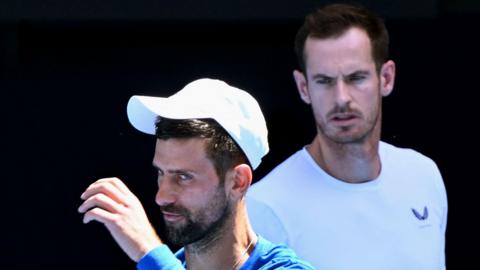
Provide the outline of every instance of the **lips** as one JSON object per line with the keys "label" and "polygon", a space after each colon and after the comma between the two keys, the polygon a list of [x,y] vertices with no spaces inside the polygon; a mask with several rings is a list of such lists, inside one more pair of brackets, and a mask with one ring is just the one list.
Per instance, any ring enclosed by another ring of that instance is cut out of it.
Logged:
{"label": "lips", "polygon": [[345,113],[335,113],[331,115],[329,119],[333,124],[341,126],[346,126],[351,125],[360,117],[356,114],[351,112],[347,112]]}
{"label": "lips", "polygon": [[164,211],[162,211],[163,216],[165,221],[174,222],[183,219],[183,215],[176,213]]}
{"label": "lips", "polygon": [[350,119],[356,118],[356,115],[352,114],[337,114],[332,117],[332,120],[337,121],[352,120]]}

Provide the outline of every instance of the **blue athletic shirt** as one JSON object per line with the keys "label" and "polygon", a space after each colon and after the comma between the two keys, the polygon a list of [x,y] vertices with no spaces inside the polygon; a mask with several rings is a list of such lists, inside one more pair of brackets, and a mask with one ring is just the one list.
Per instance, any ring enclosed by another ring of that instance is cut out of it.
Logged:
{"label": "blue athletic shirt", "polygon": [[[284,245],[276,245],[258,235],[258,240],[248,260],[243,264],[239,270],[259,270],[282,269],[303,269],[310,270],[315,269],[311,264],[298,258],[294,251]],[[137,266],[138,270],[170,270],[187,269],[185,258],[184,249],[182,248],[174,254],[170,250],[167,245],[161,245],[148,253],[138,262]]]}

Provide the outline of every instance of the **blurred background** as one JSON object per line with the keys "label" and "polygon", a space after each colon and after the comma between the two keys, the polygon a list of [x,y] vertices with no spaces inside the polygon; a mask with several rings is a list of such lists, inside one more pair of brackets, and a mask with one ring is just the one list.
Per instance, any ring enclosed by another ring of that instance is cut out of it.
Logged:
{"label": "blurred background", "polygon": [[[291,73],[297,67],[293,47],[294,36],[306,13],[315,7],[332,1],[295,0],[167,1],[154,0],[132,1],[117,0],[91,1],[40,1],[2,0],[0,4],[0,30],[1,174],[1,206],[0,269],[135,269],[135,265],[117,246],[105,228],[99,223],[84,225],[77,209],[81,202],[79,196],[89,184],[99,178],[114,176],[122,178],[141,199],[154,225],[161,231],[159,212],[154,202],[156,187],[155,171],[151,167],[155,139],[134,130],[126,118],[126,105],[130,96],[136,94],[169,96],[192,80],[203,77],[219,78],[248,91],[257,98],[263,109],[268,123],[271,150],[255,174],[255,182],[290,154],[311,141],[315,132],[310,109],[299,100]],[[480,2],[475,0],[442,0],[390,1],[372,0],[358,2],[384,16],[391,38],[391,57],[397,64],[397,79],[394,92],[384,100],[383,140],[404,147],[414,148],[435,160],[443,174],[449,201],[449,215],[447,233],[447,268],[457,269],[474,259],[473,251],[463,246],[475,235],[478,177],[473,163],[477,163],[478,118],[476,99],[479,52]]]}

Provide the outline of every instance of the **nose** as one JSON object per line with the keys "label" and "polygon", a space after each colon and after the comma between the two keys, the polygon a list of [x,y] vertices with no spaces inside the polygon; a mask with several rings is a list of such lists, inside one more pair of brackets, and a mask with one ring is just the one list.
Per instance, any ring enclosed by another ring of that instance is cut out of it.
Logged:
{"label": "nose", "polygon": [[174,190],[172,186],[172,185],[167,177],[163,177],[158,179],[158,190],[155,197],[155,201],[159,206],[163,206],[174,203],[176,199],[175,191]]}
{"label": "nose", "polygon": [[347,106],[352,100],[350,90],[348,86],[344,81],[340,80],[337,81],[335,92],[335,100],[337,104],[337,106],[342,108],[343,107]]}

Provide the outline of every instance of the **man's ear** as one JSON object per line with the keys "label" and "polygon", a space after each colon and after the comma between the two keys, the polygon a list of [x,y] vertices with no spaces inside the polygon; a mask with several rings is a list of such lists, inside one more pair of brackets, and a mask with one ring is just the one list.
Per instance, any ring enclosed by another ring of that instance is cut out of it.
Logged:
{"label": "man's ear", "polygon": [[310,97],[308,92],[307,81],[305,76],[302,72],[298,70],[294,70],[293,74],[296,85],[301,98],[305,103],[310,104],[311,102]]}
{"label": "man's ear", "polygon": [[231,184],[230,191],[233,196],[237,199],[241,199],[246,193],[251,184],[253,176],[252,170],[250,166],[246,164],[239,164],[232,169],[229,176],[231,177]]}
{"label": "man's ear", "polygon": [[395,64],[392,60],[389,60],[382,65],[380,72],[380,87],[381,95],[384,96],[388,96],[392,91],[394,86],[395,76],[396,69]]}

